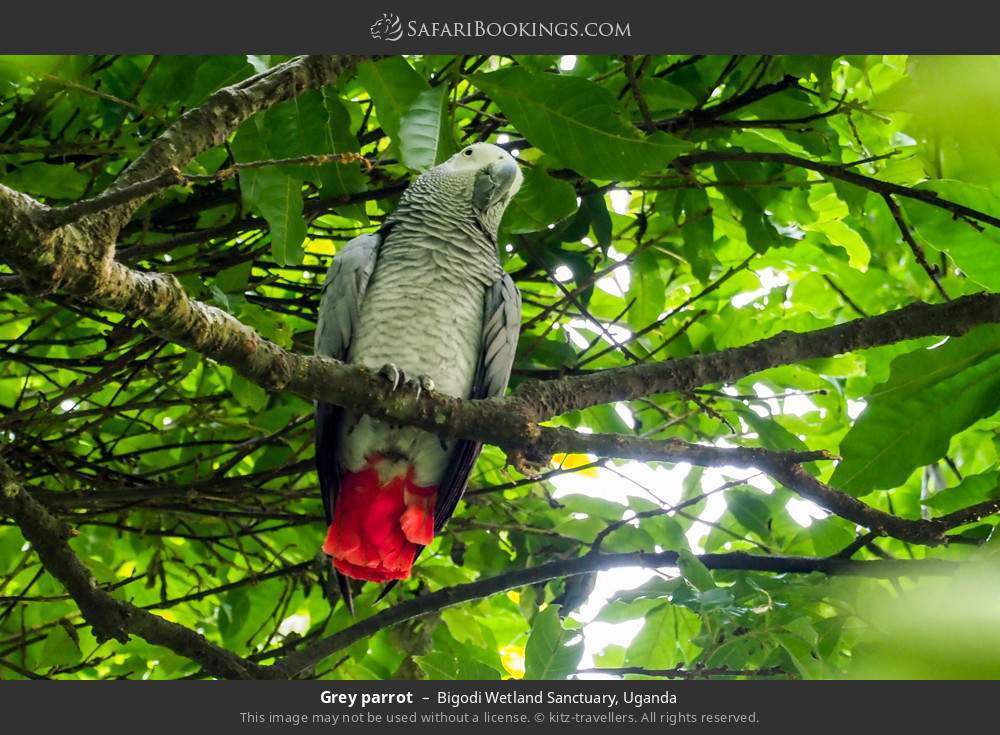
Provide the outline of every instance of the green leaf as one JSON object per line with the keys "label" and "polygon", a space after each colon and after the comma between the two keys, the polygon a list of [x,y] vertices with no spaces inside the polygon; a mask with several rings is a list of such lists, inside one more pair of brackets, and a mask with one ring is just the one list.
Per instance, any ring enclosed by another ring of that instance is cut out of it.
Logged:
{"label": "green leaf", "polygon": [[215,279],[214,283],[225,293],[238,293],[242,292],[246,289],[252,269],[252,261],[248,261],[244,262],[223,270],[219,272]]}
{"label": "green leaf", "polygon": [[55,625],[47,636],[39,659],[45,667],[67,666],[76,663],[81,660],[82,654],[78,643],[62,625]]}
{"label": "green leaf", "polygon": [[415,660],[428,679],[443,680],[501,680],[501,673],[495,669],[476,659],[467,658],[444,651],[435,651],[426,655],[414,656]]}
{"label": "green leaf", "polygon": [[767,169],[759,164],[741,162],[717,163],[715,167],[719,181],[732,184],[719,187],[725,197],[736,207],[740,214],[740,222],[746,232],[747,244],[758,253],[764,253],[771,248],[787,244],[787,238],[780,235],[765,211],[769,190],[746,185],[767,181],[769,175]]}
{"label": "green leaf", "polygon": [[525,170],[523,184],[506,210],[501,227],[505,231],[511,234],[519,234],[546,230],[549,224],[557,223],[573,214],[576,210],[576,191],[570,183],[551,177],[543,167],[537,165]]}
{"label": "green leaf", "polygon": [[821,674],[820,662],[813,654],[812,647],[795,634],[787,633],[774,634],[774,638],[786,652],[801,676],[806,679],[817,678]]}
{"label": "green leaf", "polygon": [[242,631],[247,621],[247,617],[251,609],[251,601],[245,589],[235,589],[220,596],[220,604],[218,610],[218,621],[219,631],[224,640],[231,645],[236,642],[238,634]]}
{"label": "green leaf", "polygon": [[303,204],[300,180],[274,171],[267,171],[258,176],[258,199],[257,203],[262,215],[269,222],[271,234],[271,253],[277,264],[290,265],[301,263],[304,253],[302,246],[306,233],[306,225],[303,213]]}
{"label": "green leaf", "polygon": [[519,362],[523,360],[541,365],[552,367],[570,366],[576,362],[576,352],[572,346],[565,341],[560,331],[559,336],[553,338],[539,339],[529,334],[522,334],[517,346]]}
{"label": "green leaf", "polygon": [[854,495],[862,495],[876,489],[898,487],[917,468],[939,460],[947,453],[951,437],[980,419],[993,414],[1000,405],[1000,327],[990,325],[978,328],[935,349],[919,349],[896,358],[893,362],[889,379],[869,398],[867,407],[841,442],[840,453],[843,458],[830,480],[832,486]]}
{"label": "green leaf", "polygon": [[684,254],[691,266],[692,272],[699,280],[705,280],[709,276],[714,259],[713,249],[714,241],[714,224],[711,206],[706,192],[700,188],[693,188],[682,191],[677,198],[677,220],[683,212],[682,236],[684,247]]}
{"label": "green leaf", "polygon": [[567,641],[578,634],[563,629],[558,613],[559,606],[551,605],[536,615],[525,649],[525,678],[546,680],[563,679],[575,672],[583,653],[583,641],[568,645]]}
{"label": "green leaf", "polygon": [[699,624],[697,616],[688,609],[669,604],[663,605],[646,616],[643,627],[629,645],[625,657],[625,665],[652,668],[669,668],[684,662],[692,650],[692,640],[698,632]]}
{"label": "green leaf", "polygon": [[773,417],[762,417],[752,410],[745,407],[737,406],[732,409],[745,420],[753,432],[757,433],[761,446],[776,451],[805,451],[809,448],[800,438],[786,429]]}
{"label": "green leaf", "polygon": [[[357,153],[360,149],[358,141],[351,129],[350,117],[344,102],[332,88],[322,89],[323,105],[327,115],[324,130],[326,138],[323,152],[334,154]],[[335,196],[364,191],[366,187],[365,179],[358,164],[336,164],[321,167],[320,180],[324,196]]]}
{"label": "green leaf", "polygon": [[[950,212],[939,207],[909,199],[903,199],[903,206],[917,235],[919,241],[925,241],[935,249],[947,253],[965,274],[991,291],[1000,291],[1000,230],[991,225],[975,224],[957,218]],[[936,181],[931,183],[919,185],[917,189],[929,189],[939,194],[942,198],[957,202],[1000,218],[1000,197],[985,188],[958,181]]]}
{"label": "green leaf", "polygon": [[733,593],[728,589],[724,588],[715,588],[699,593],[699,603],[703,612],[722,609],[730,607],[734,601]]}
{"label": "green leaf", "polygon": [[605,248],[610,245],[612,237],[612,224],[605,197],[592,192],[583,195],[581,199],[581,210],[586,210],[590,223],[590,228],[599,247]]}
{"label": "green leaf", "polygon": [[89,180],[88,176],[71,165],[55,165],[39,162],[24,164],[11,173],[3,175],[5,185],[16,188],[27,193],[45,198],[58,200],[67,199],[75,200],[82,196]]}
{"label": "green leaf", "polygon": [[448,158],[455,150],[447,112],[448,85],[442,84],[420,93],[400,120],[399,138],[401,155],[403,163],[410,168],[421,172],[429,169]]}
{"label": "green leaf", "polygon": [[680,549],[678,552],[678,567],[683,577],[688,581],[697,589],[702,592],[715,588],[716,586],[713,576],[706,566],[693,554],[688,549]]}
{"label": "green leaf", "polygon": [[[302,209],[302,177],[298,168],[265,166],[240,170],[239,176],[243,198],[247,205],[257,209],[270,226],[272,255],[279,264],[299,264],[303,256],[302,244],[307,231]],[[241,163],[286,157],[280,152],[275,152],[269,140],[270,132],[267,118],[258,114],[240,127],[232,143],[234,157]],[[288,112],[294,109],[286,107],[282,113],[270,121],[285,120],[280,127],[288,136],[296,124],[288,121]],[[297,155],[300,148],[284,146],[282,152]]]}
{"label": "green leaf", "polygon": [[514,126],[535,145],[584,176],[600,179],[631,179],[646,171],[662,170],[673,159],[691,147],[688,143],[659,132],[645,138],[624,118],[622,109],[612,92],[593,82],[572,76],[530,72],[522,68],[508,68],[487,74],[477,74],[472,77],[473,84],[491,96]]}
{"label": "green leaf", "polygon": [[966,477],[955,487],[939,490],[921,503],[926,506],[932,508],[942,514],[949,513],[1000,496],[1000,472],[992,471]]}
{"label": "green leaf", "polygon": [[843,220],[837,219],[812,223],[807,225],[803,225],[803,229],[810,231],[822,233],[834,245],[841,247],[847,252],[850,266],[861,271],[867,270],[871,257],[870,250],[861,235],[849,226]]}
{"label": "green leaf", "polygon": [[366,62],[358,65],[357,74],[374,102],[378,121],[383,129],[398,149],[401,124],[402,118],[420,95],[428,89],[429,85],[410,65],[402,56],[391,56],[374,62]]}
{"label": "green leaf", "polygon": [[644,617],[653,609],[663,604],[662,600],[657,598],[643,598],[629,602],[616,600],[605,605],[595,619],[597,621],[615,624]]}
{"label": "green leaf", "polygon": [[610,644],[601,651],[594,654],[594,665],[600,667],[608,667],[613,668],[623,666],[627,649],[623,646],[616,644]]}
{"label": "green leaf", "polygon": [[664,310],[666,295],[666,282],[660,269],[660,260],[649,250],[644,250],[634,260],[630,269],[631,277],[625,301],[634,301],[626,316],[629,326],[636,330],[644,328],[655,322]]}
{"label": "green leaf", "polygon": [[697,104],[697,99],[688,91],[678,85],[665,80],[652,77],[644,77],[640,82],[640,90],[652,114],[656,116],[668,111],[679,111],[689,109]]}
{"label": "green leaf", "polygon": [[737,520],[741,524],[748,530],[753,532],[763,539],[768,539],[771,534],[769,523],[771,516],[771,511],[766,502],[760,498],[758,493],[742,488],[735,488],[725,492],[728,509]]}
{"label": "green leaf", "polygon": [[239,403],[253,411],[259,411],[266,407],[268,399],[267,391],[255,383],[232,371],[232,376],[229,385],[231,391]]}
{"label": "green leaf", "polygon": [[682,549],[689,549],[689,544],[683,527],[678,520],[668,515],[659,515],[642,521],[642,527],[651,534],[655,542],[665,549],[678,551]]}

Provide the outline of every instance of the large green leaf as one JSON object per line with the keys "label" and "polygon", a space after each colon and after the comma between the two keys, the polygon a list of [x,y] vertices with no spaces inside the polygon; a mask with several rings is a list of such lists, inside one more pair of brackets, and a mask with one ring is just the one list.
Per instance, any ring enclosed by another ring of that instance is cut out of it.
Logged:
{"label": "large green leaf", "polygon": [[939,460],[945,455],[952,437],[978,420],[991,415],[1000,407],[1000,327],[984,326],[934,349],[918,349],[893,360],[889,380],[878,388],[868,400],[868,405],[840,444],[842,459],[830,481],[834,487],[854,495],[863,495],[873,490],[899,486],[917,468]]}
{"label": "large green leaf", "polygon": [[583,641],[568,645],[567,641],[577,634],[564,630],[559,617],[558,606],[552,605],[536,615],[525,649],[525,679],[563,679],[576,670],[583,653]]}
{"label": "large green leaf", "polygon": [[[947,253],[964,273],[990,290],[1000,291],[1000,230],[992,226],[956,219],[947,209],[904,198],[903,205],[919,238],[934,248]],[[936,181],[917,188],[933,190],[943,198],[957,202],[994,216],[1000,216],[1000,197],[986,188],[958,181]]]}
{"label": "large green leaf", "polygon": [[[300,263],[303,255],[302,245],[306,232],[302,196],[303,173],[299,167],[264,166],[242,169],[239,176],[242,195],[246,204],[260,212],[270,226],[272,255],[278,264]],[[312,124],[309,120],[300,120],[295,107],[284,107],[274,116],[258,115],[244,123],[239,129],[231,145],[236,160],[241,163],[272,160],[301,154],[303,142],[288,143],[284,140],[302,125]],[[274,137],[270,124],[286,135]]]}
{"label": "large green leaf", "polygon": [[551,224],[556,223],[568,217],[576,211],[576,192],[571,184],[554,178],[547,173],[543,167],[537,165],[526,170],[522,186],[507,208],[502,222],[501,229],[511,234],[516,234],[543,231]]}
{"label": "large green leaf", "polygon": [[[344,102],[332,88],[325,88],[322,92],[323,103],[327,116],[326,124],[323,129],[325,134],[324,150],[320,151],[334,154],[355,153],[359,151],[359,144],[350,127],[350,118]],[[320,177],[324,195],[332,196],[363,191],[365,187],[365,180],[358,165],[354,164],[338,165],[321,167]]]}
{"label": "large green leaf", "polygon": [[61,666],[68,665],[78,662],[82,657],[78,639],[70,634],[71,626],[65,626],[56,624],[46,638],[40,656],[41,661],[44,666]]}
{"label": "large green leaf", "polygon": [[302,185],[300,179],[277,172],[264,169],[257,178],[257,204],[263,217],[269,222],[271,234],[271,253],[276,262],[280,264],[295,264],[301,262],[303,254],[302,246],[306,232],[306,225],[303,215]]}
{"label": "large green leaf", "polygon": [[635,330],[644,328],[656,321],[664,308],[666,297],[666,282],[661,271],[659,259],[649,250],[645,250],[636,257],[631,268],[631,279],[625,300],[634,302],[627,313],[628,324]]}
{"label": "large green leaf", "polygon": [[623,116],[623,111],[612,93],[599,85],[584,79],[563,75],[533,73],[521,68],[507,68],[488,74],[475,75],[472,80],[477,87],[491,96],[514,126],[532,143],[584,176],[601,179],[631,179],[644,172],[662,170],[672,160],[690,147],[686,142],[659,132],[644,138]]}
{"label": "large green leaf", "polygon": [[1000,496],[1000,472],[992,471],[966,477],[957,486],[943,489],[936,492],[925,500],[923,504],[942,514],[952,512],[977,503]]}
{"label": "large green leaf", "polygon": [[684,662],[692,650],[692,640],[698,632],[699,625],[697,616],[688,609],[672,604],[665,604],[646,615],[643,627],[629,645],[625,657],[625,665],[638,666],[649,668],[669,668]]}
{"label": "large green leaf", "polygon": [[427,90],[429,86],[420,74],[415,71],[402,56],[391,56],[374,62],[366,62],[359,65],[357,73],[374,103],[378,120],[382,128],[398,149],[401,123],[403,117],[421,93]]}
{"label": "large green leaf", "polygon": [[403,163],[413,170],[426,171],[446,159],[454,152],[455,148],[447,111],[448,86],[443,84],[420,93],[400,120],[399,141]]}
{"label": "large green leaf", "polygon": [[716,587],[714,579],[711,573],[701,560],[687,549],[678,549],[678,567],[683,577],[700,591],[707,591]]}

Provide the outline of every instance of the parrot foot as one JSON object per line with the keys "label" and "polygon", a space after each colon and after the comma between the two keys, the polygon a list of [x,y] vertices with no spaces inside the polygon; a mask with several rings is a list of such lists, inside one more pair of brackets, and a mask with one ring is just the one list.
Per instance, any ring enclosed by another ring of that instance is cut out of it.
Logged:
{"label": "parrot foot", "polygon": [[415,378],[405,380],[406,387],[411,388],[415,390],[415,398],[419,398],[422,391],[433,391],[434,387],[434,383],[432,379],[426,376],[419,376]]}
{"label": "parrot foot", "polygon": [[398,389],[401,384],[406,388],[415,391],[416,399],[420,396],[422,391],[433,391],[435,386],[433,380],[427,376],[423,375],[412,378],[409,377],[395,365],[391,363],[386,363],[379,371],[379,375],[383,377],[392,384],[391,390],[394,391]]}
{"label": "parrot foot", "polygon": [[400,383],[405,377],[403,372],[392,363],[386,363],[377,373],[391,383],[391,391],[395,391],[398,387]]}

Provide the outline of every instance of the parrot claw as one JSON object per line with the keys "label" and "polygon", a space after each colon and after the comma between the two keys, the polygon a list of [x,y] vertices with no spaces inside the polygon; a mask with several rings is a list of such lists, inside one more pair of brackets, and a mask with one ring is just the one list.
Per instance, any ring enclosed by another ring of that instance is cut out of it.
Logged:
{"label": "parrot claw", "polygon": [[422,375],[415,378],[406,380],[406,386],[411,387],[412,386],[415,391],[415,398],[419,399],[422,391],[433,391],[435,386],[433,380],[426,376]]}
{"label": "parrot claw", "polygon": [[433,391],[435,385],[432,379],[424,375],[413,378],[409,377],[395,365],[391,363],[387,363],[380,369],[378,374],[391,383],[391,391],[395,391],[401,386],[414,390],[418,399],[423,391]]}
{"label": "parrot claw", "polygon": [[386,363],[379,371],[379,375],[383,377],[391,383],[391,391],[395,391],[398,387],[401,381],[406,379],[403,372],[397,368],[393,363]]}

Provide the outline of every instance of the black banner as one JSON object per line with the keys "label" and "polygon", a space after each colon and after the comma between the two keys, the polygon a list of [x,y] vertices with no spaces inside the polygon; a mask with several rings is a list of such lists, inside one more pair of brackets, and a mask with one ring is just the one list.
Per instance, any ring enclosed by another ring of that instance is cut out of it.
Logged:
{"label": "black banner", "polygon": [[493,4],[438,0],[411,2],[346,3],[329,0],[288,0],[278,3],[256,0],[197,2],[193,0],[175,0],[169,4],[101,3],[6,3],[0,23],[0,53],[347,53],[370,54],[435,53],[825,53],[995,53],[999,46],[989,4],[963,1],[940,6],[895,1],[840,0],[834,5],[786,0],[632,3],[535,2],[516,0]]}
{"label": "black banner", "polygon": [[16,733],[18,726],[45,733],[79,726],[83,722],[107,732],[176,733],[180,731],[222,733],[360,731],[416,727],[420,731],[469,732],[471,728],[517,728],[517,732],[574,731],[602,732],[612,728],[654,732],[675,729],[682,732],[759,731],[770,735],[837,728],[864,733],[887,727],[890,732],[932,733],[991,719],[1000,682],[868,682],[697,681],[329,682],[164,682],[155,686],[143,682],[5,683],[0,688],[5,728]]}

